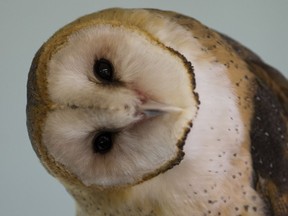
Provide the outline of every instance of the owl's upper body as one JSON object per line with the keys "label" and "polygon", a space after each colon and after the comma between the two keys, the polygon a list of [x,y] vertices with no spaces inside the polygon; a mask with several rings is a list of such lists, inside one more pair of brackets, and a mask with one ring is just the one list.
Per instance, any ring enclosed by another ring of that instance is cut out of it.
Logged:
{"label": "owl's upper body", "polygon": [[278,72],[261,61],[256,55],[233,40],[210,29],[193,19],[176,13],[149,9],[109,9],[80,18],[60,30],[43,45],[34,58],[29,75],[28,88],[27,123],[32,144],[42,163],[51,174],[58,178],[77,202],[77,216],[107,215],[194,216],[214,215],[229,216],[268,215],[283,216],[288,214],[287,111],[288,84],[285,78]]}

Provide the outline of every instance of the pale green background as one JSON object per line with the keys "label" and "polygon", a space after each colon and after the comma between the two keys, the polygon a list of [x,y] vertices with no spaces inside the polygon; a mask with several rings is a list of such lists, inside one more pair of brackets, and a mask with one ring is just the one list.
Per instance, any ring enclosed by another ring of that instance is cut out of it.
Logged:
{"label": "pale green background", "polygon": [[0,216],[65,216],[74,215],[74,205],[73,201],[61,185],[44,170],[33,151],[27,136],[25,121],[26,89],[26,83],[27,75],[33,55],[44,41],[59,28],[65,24],[82,15],[108,7],[152,7],[173,10],[192,16],[209,26],[219,30],[235,38],[255,51],[267,62],[284,72],[288,72],[288,45],[287,41],[288,35],[288,0],[179,0],[175,1],[169,0],[144,0],[140,1],[124,0],[97,0],[93,1],[83,0],[69,0],[64,1],[56,0],[17,0],[0,0],[0,97],[1,101],[0,112],[0,131],[1,135],[0,150]]}

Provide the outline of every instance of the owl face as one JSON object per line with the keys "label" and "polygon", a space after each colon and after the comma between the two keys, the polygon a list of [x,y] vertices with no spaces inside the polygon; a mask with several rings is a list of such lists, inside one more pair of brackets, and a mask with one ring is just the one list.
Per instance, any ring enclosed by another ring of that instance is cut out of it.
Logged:
{"label": "owl face", "polygon": [[[65,28],[53,36],[38,56],[38,66],[35,72],[46,85],[39,93],[37,104],[43,107],[42,111],[45,117],[41,123],[40,137],[37,143],[38,154],[46,155],[47,159],[44,164],[48,170],[58,177],[63,171],[75,177],[86,186],[112,187],[136,184],[167,170],[180,162],[183,156],[182,147],[184,143],[184,139],[191,126],[192,121],[197,111],[197,98],[194,92],[193,75],[192,66],[177,52],[161,43],[147,33],[137,28],[108,22],[88,23]],[[55,164],[60,168],[61,172],[54,170]],[[33,115],[34,122],[39,117]]]}

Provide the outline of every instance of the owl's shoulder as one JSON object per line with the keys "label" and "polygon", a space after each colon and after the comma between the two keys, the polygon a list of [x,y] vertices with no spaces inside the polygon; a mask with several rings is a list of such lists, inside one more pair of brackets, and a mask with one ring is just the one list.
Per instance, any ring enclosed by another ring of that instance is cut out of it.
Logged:
{"label": "owl's shoulder", "polygon": [[274,215],[279,216],[288,215],[288,130],[287,126],[288,120],[288,81],[279,71],[264,62],[253,52],[235,40],[225,35],[215,31],[207,27],[196,20],[190,17],[173,12],[165,12],[153,9],[153,13],[157,13],[167,18],[192,31],[198,35],[213,37],[218,40],[220,38],[237,54],[239,58],[245,62],[249,70],[255,77],[253,85],[255,86],[253,107],[254,111],[253,119],[251,119],[251,129],[250,133],[251,141],[251,153],[253,161],[253,165],[255,176],[255,187],[258,192],[262,194],[268,205],[267,211]]}
{"label": "owl's shoulder", "polygon": [[264,62],[253,52],[246,47],[241,44],[233,39],[223,34],[220,34],[223,39],[232,47],[239,56],[241,58],[246,62],[250,70],[258,79],[260,81],[270,89],[273,93],[280,101],[285,111],[286,115],[288,115],[288,82],[284,75],[283,75],[276,69],[272,67]]}
{"label": "owl's shoulder", "polygon": [[251,141],[251,153],[253,161],[253,165],[255,176],[255,187],[258,192],[262,194],[268,205],[267,214],[272,214],[278,216],[288,215],[288,130],[287,126],[288,120],[288,81],[279,71],[264,62],[253,52],[235,40],[225,35],[210,29],[191,17],[172,12],[165,12],[157,10],[153,10],[153,12],[169,19],[203,37],[200,38],[204,44],[204,39],[213,37],[218,40],[221,38],[246,65],[255,78],[252,82],[255,87],[253,94],[254,101],[253,102],[254,114],[251,120],[251,129],[250,133]]}
{"label": "owl's shoulder", "polygon": [[250,136],[251,136],[251,150],[255,175],[255,186],[270,206],[270,210],[274,215],[283,216],[288,214],[288,131],[287,127],[288,119],[288,81],[279,71],[264,62],[253,52],[236,41],[225,35],[220,34],[223,38],[246,63],[249,69],[256,77],[255,81],[257,86],[254,97],[254,118],[252,121]]}

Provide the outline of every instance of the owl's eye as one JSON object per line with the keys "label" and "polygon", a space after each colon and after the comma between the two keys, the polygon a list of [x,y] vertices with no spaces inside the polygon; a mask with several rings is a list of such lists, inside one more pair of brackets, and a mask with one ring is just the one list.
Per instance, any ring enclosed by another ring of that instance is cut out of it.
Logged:
{"label": "owl's eye", "polygon": [[95,61],[93,68],[93,72],[96,78],[100,80],[100,81],[107,82],[112,82],[114,77],[113,76],[114,70],[113,66],[111,62],[105,59],[101,58],[101,59]]}
{"label": "owl's eye", "polygon": [[93,151],[96,153],[103,154],[107,153],[111,149],[113,145],[112,134],[111,132],[103,132],[98,134],[94,137],[94,138],[92,142],[93,147]]}

